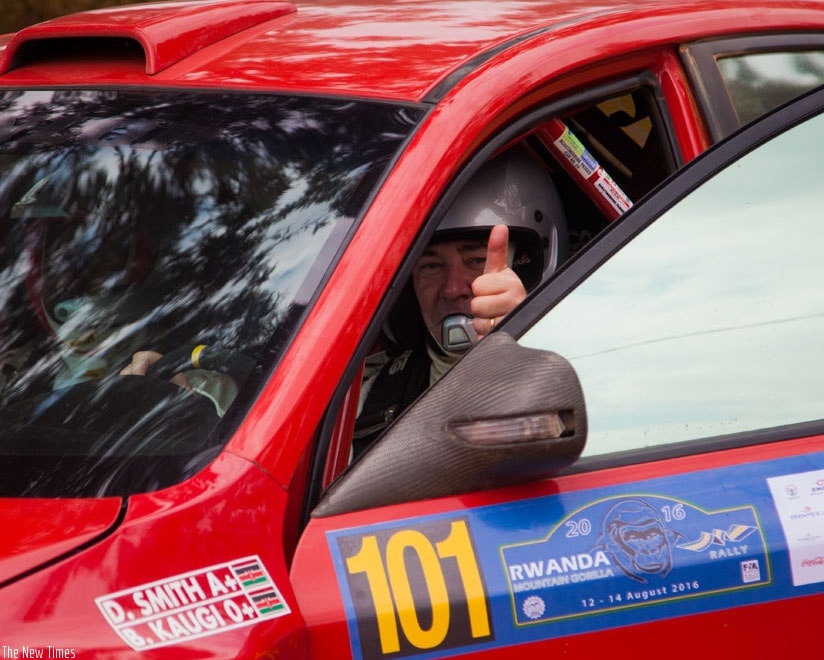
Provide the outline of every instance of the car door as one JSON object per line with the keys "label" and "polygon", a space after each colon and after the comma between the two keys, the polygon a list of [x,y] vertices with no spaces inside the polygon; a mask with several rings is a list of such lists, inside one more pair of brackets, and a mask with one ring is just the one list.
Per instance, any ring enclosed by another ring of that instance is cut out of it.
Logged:
{"label": "car door", "polygon": [[824,132],[824,92],[816,92],[740,132],[683,171],[578,256],[426,394],[328,490],[304,531],[290,572],[296,596],[309,628],[310,653],[323,657],[510,657],[514,645],[522,654],[633,657],[652,648],[685,656],[703,652],[768,657],[805,652],[816,638],[817,613],[824,602],[824,379],[820,365],[824,296],[818,283],[824,234],[820,226],[817,163]]}

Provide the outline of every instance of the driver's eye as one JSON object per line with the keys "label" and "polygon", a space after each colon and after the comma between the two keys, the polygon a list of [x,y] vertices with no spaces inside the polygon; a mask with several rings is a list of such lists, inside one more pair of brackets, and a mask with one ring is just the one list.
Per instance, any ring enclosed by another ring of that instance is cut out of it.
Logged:
{"label": "driver's eye", "polygon": [[481,254],[475,254],[467,256],[464,261],[467,266],[473,269],[478,270],[483,270],[486,262],[486,253],[485,251]]}
{"label": "driver's eye", "polygon": [[437,273],[442,269],[443,265],[441,261],[432,260],[430,261],[420,261],[416,267],[418,273],[423,276],[431,276]]}

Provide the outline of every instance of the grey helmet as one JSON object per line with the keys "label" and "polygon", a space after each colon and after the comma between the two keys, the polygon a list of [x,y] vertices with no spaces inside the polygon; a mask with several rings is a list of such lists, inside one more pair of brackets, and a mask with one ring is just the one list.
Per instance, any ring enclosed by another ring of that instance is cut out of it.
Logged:
{"label": "grey helmet", "polygon": [[449,240],[469,232],[487,232],[498,223],[508,225],[510,232],[510,265],[521,278],[528,291],[553,272],[566,256],[568,238],[564,210],[553,181],[544,169],[521,148],[513,148],[484,164],[461,191],[439,225],[433,240]]}

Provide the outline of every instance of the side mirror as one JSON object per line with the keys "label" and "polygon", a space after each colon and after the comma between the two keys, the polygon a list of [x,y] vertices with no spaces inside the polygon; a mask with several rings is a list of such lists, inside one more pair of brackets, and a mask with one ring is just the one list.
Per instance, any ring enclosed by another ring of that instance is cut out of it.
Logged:
{"label": "side mirror", "polygon": [[391,504],[453,495],[547,478],[575,462],[585,447],[587,420],[582,388],[573,367],[562,357],[554,353],[522,347],[509,335],[500,331],[485,338],[423,396],[333,484],[312,515],[322,517]]}

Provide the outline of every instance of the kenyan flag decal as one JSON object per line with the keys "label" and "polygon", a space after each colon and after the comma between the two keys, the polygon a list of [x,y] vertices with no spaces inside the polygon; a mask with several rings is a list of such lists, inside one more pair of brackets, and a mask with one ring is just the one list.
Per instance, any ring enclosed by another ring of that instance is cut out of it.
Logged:
{"label": "kenyan flag decal", "polygon": [[290,614],[290,608],[259,557],[252,555],[172,575],[168,575],[156,580],[97,597],[95,601],[102,615],[116,633],[135,651],[144,651],[167,646],[184,644],[192,640],[217,634]]}
{"label": "kenyan flag decal", "polygon": [[254,605],[261,615],[265,615],[280,611],[286,607],[280,594],[274,589],[269,589],[261,592],[249,594]]}
{"label": "kenyan flag decal", "polygon": [[233,571],[237,577],[238,580],[244,588],[259,586],[270,582],[268,576],[258,561],[252,561],[232,566]]}

